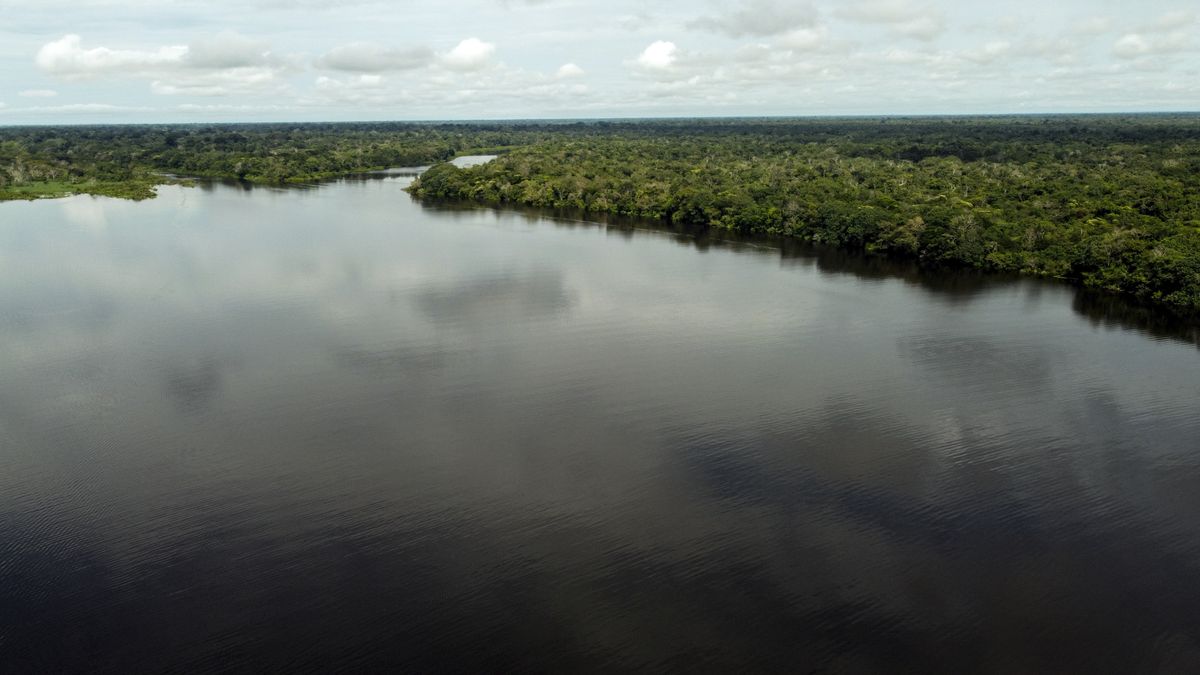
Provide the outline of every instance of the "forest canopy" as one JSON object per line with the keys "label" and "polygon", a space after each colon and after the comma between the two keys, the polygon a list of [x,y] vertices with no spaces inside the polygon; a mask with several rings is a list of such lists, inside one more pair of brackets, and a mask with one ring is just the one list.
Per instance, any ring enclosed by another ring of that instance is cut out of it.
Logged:
{"label": "forest canopy", "polygon": [[[1200,115],[1092,115],[913,118],[749,119],[425,124],[397,123],[33,127],[0,128],[0,200],[82,193],[144,198],[173,175],[235,179],[258,183],[296,183],[397,166],[435,165],[411,186],[416,197],[571,209],[796,238],[918,260],[930,266],[960,266],[1063,278],[1193,313],[1200,312]],[[498,160],[465,170],[444,162],[459,154],[501,153]]]}

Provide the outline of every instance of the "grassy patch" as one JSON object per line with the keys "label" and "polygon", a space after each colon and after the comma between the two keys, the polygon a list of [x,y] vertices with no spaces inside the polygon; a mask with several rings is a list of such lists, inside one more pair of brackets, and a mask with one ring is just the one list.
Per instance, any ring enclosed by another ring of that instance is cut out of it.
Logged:
{"label": "grassy patch", "polygon": [[0,187],[0,201],[47,199],[64,197],[79,194],[86,194],[138,200],[154,198],[156,182],[148,180],[139,179],[126,181],[98,181],[92,180],[77,182],[49,181],[38,181]]}

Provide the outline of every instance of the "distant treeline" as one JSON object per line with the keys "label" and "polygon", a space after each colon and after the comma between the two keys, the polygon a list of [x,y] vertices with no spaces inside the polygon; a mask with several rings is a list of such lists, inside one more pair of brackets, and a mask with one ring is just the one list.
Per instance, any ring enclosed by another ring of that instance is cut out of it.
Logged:
{"label": "distant treeline", "polygon": [[0,128],[0,199],[25,196],[15,192],[22,186],[53,184],[79,192],[95,192],[94,185],[150,185],[163,182],[162,173],[279,184],[315,181],[356,172],[400,166],[422,165],[445,160],[479,145],[491,147],[515,142],[530,142],[531,133],[509,133],[455,125],[365,124],[273,124],[138,126],[19,127]]}
{"label": "distant treeline", "polygon": [[[0,200],[83,192],[137,198],[153,196],[153,185],[170,180],[163,174],[236,179],[260,183],[307,182],[381,168],[436,164],[411,187],[417,197],[586,210],[746,232],[789,236],[918,260],[927,265],[970,267],[1060,277],[1200,314],[1200,115],[1095,116],[802,119],[739,119],[431,124],[389,123],[35,127],[0,128]],[[459,154],[501,153],[499,160],[467,170],[441,163]]]}

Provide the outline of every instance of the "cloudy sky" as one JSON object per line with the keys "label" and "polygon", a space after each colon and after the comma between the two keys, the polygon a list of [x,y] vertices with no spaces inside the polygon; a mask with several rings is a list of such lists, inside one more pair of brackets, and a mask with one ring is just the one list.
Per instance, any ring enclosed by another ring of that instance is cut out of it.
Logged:
{"label": "cloudy sky", "polygon": [[548,117],[881,114],[1200,110],[1200,9],[1193,0],[1015,0],[987,3],[944,0],[740,0],[734,1],[542,0],[0,0],[0,124],[234,120],[478,119]]}

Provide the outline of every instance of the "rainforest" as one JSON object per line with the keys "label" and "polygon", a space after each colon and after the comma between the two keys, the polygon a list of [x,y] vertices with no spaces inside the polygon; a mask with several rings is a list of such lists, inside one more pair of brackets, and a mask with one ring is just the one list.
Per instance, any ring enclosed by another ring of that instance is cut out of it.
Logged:
{"label": "rainforest", "polygon": [[[0,128],[0,201],[82,193],[138,199],[152,197],[157,184],[215,177],[264,184],[297,184],[394,167],[429,167],[408,190],[420,199],[541,207],[622,216],[750,234],[794,238],[880,255],[914,259],[931,268],[960,267],[1054,278],[1131,297],[1189,317],[1200,313],[1200,114],[1149,115],[603,120],[560,122],[248,124]],[[456,155],[498,153],[497,160],[467,169],[447,163]]]}

